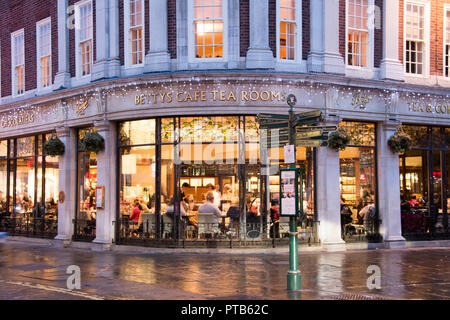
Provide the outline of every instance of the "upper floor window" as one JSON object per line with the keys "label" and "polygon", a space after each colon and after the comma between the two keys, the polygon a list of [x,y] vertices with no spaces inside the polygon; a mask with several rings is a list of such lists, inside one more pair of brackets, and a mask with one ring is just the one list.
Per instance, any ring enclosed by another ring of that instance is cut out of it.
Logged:
{"label": "upper floor window", "polygon": [[12,34],[12,75],[13,73],[12,81],[13,95],[18,95],[23,94],[25,90],[24,69],[25,65],[24,58],[24,29],[16,32]]}
{"label": "upper floor window", "polygon": [[125,33],[127,36],[126,45],[125,43],[126,53],[125,64],[128,66],[140,65],[143,64],[144,56],[144,0],[126,0],[124,8],[126,13],[125,16]]}
{"label": "upper floor window", "polygon": [[373,34],[373,14],[369,14],[374,11],[373,9],[373,0],[347,0],[346,13],[346,24],[347,28],[346,47],[346,61],[348,66],[367,68],[371,67],[372,57],[371,51],[371,46]]}
{"label": "upper floor window", "polygon": [[445,31],[445,44],[444,48],[445,52],[445,58],[444,56],[445,61],[444,72],[445,77],[450,77],[450,7],[446,9],[445,15],[445,26],[446,24]]}
{"label": "upper floor window", "polygon": [[299,55],[298,51],[300,47],[299,43],[298,32],[299,28],[298,23],[300,20],[300,12],[301,2],[297,0],[277,0],[278,9],[277,12],[278,27],[277,31],[278,35],[278,45],[277,52],[279,59],[286,60],[297,60]]}
{"label": "upper floor window", "polygon": [[93,13],[92,4],[90,0],[88,1],[83,1],[76,4],[75,11],[76,40],[77,50],[76,58],[77,72],[77,76],[80,77],[90,75],[92,70],[93,50]]}
{"label": "upper floor window", "polygon": [[38,89],[49,87],[51,84],[51,19],[46,19],[42,21],[37,23],[37,46],[38,70],[37,74],[38,84]]}
{"label": "upper floor window", "polygon": [[425,75],[426,33],[426,27],[425,23],[426,9],[425,5],[411,2],[412,3],[406,3],[405,8],[405,72],[408,74]]}
{"label": "upper floor window", "polygon": [[220,0],[193,0],[193,21],[195,44],[194,43],[195,51],[195,58],[224,58],[224,36],[225,22],[224,13],[224,1]]}

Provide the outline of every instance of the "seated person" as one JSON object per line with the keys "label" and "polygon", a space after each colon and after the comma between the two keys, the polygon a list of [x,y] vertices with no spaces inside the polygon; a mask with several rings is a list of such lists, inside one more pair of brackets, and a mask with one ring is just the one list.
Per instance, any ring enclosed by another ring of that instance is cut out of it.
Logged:
{"label": "seated person", "polygon": [[206,195],[206,202],[202,204],[199,208],[198,213],[200,215],[206,213],[213,213],[215,223],[218,224],[221,217],[221,213],[217,206],[214,202],[214,195],[212,191],[209,191]]}
{"label": "seated person", "polygon": [[150,213],[150,210],[147,205],[146,201],[142,198],[139,199],[140,208],[142,213]]}
{"label": "seated person", "polygon": [[133,221],[138,223],[141,212],[141,207],[138,199],[135,199],[134,202],[132,213],[129,219]]}
{"label": "seated person", "polygon": [[[171,217],[173,217],[175,214],[174,200],[172,197],[166,209],[166,214],[167,214]],[[186,212],[184,204],[183,206],[184,201],[181,201],[180,206],[180,216],[186,216]]]}
{"label": "seated person", "polygon": [[401,213],[406,213],[406,214],[410,213],[411,209],[411,207],[410,203],[406,200],[405,199],[404,195],[401,195]]}
{"label": "seated person", "polygon": [[417,200],[415,194],[413,197],[412,195],[412,199],[409,202],[410,206],[413,207],[419,207],[420,205],[420,204]]}
{"label": "seated person", "polygon": [[371,204],[369,204],[362,209],[359,214],[358,224],[363,224],[366,229],[369,229],[375,215],[375,205]]}

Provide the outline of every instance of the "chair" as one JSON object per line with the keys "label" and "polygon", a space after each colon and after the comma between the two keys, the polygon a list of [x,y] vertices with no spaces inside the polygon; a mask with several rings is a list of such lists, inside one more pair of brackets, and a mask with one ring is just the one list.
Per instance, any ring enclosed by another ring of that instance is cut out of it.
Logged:
{"label": "chair", "polygon": [[155,214],[149,213],[142,213],[141,216],[142,216],[143,230],[144,234],[147,233],[151,234],[155,234],[156,229],[155,231],[156,219]]}
{"label": "chair", "polygon": [[163,236],[164,238],[168,238],[171,236],[174,222],[172,217],[168,216],[167,213],[163,215],[162,214],[163,231],[162,229]]}
{"label": "chair", "polygon": [[211,236],[212,237],[216,236],[214,235],[218,233],[219,233],[218,224],[215,220],[214,214],[212,213],[199,213],[198,216],[198,236],[199,238],[202,234],[205,238],[207,234]]}

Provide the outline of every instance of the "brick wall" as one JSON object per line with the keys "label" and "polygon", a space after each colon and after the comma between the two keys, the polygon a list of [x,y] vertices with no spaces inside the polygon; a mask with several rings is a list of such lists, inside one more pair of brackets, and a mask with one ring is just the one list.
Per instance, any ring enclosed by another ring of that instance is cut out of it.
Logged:
{"label": "brick wall", "polygon": [[309,52],[310,52],[310,1],[302,1],[302,59],[307,60]]}
{"label": "brick wall", "polygon": [[56,26],[57,22],[57,6],[56,1],[48,0],[11,0],[7,1],[0,1],[0,35],[1,57],[1,96],[8,96],[12,94],[11,55],[11,33],[24,28],[25,80],[25,91],[36,89],[37,85],[37,66],[36,62],[37,56],[36,45],[36,22],[46,18],[51,17],[52,21],[51,25],[52,41],[52,72],[53,78],[57,71],[57,30]]}
{"label": "brick wall", "polygon": [[346,51],[346,36],[345,32],[346,24],[346,0],[339,0],[339,51],[342,56],[344,59],[344,63],[346,63],[345,59]]}
{"label": "brick wall", "polygon": [[241,0],[239,6],[239,12],[240,32],[239,30],[240,38],[240,55],[241,57],[245,57],[248,49],[249,47],[250,26],[249,25],[249,0]]}
{"label": "brick wall", "polygon": [[176,0],[168,0],[168,49],[172,60],[177,58],[177,51],[176,30]]}
{"label": "brick wall", "polygon": [[269,0],[269,30],[269,46],[272,51],[274,56],[278,55],[277,54],[277,47],[276,30],[277,26],[276,25],[276,0]]}

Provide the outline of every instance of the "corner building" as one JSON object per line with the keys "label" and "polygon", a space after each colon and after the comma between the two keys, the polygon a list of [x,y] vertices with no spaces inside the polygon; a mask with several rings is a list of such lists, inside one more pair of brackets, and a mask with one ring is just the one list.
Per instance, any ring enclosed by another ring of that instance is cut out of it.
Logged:
{"label": "corner building", "polygon": [[[67,245],[81,241],[107,248],[112,244],[169,247],[224,247],[275,246],[288,245],[288,219],[275,217],[279,195],[279,169],[285,167],[283,148],[265,148],[266,133],[258,128],[257,113],[288,114],[287,94],[297,95],[296,112],[323,110],[323,125],[344,127],[352,138],[346,150],[336,151],[326,147],[297,147],[297,166],[303,168],[302,180],[304,216],[298,219],[299,242],[339,249],[349,242],[382,244],[386,247],[403,247],[408,240],[449,239],[448,218],[450,207],[450,0],[153,0],[24,0],[10,0],[0,3],[1,96],[0,101],[0,229],[14,235],[49,238]],[[215,200],[223,216],[216,220],[196,214],[210,185],[216,190]],[[412,150],[401,154],[393,153],[386,142],[399,128],[413,137]],[[104,137],[105,147],[97,153],[84,151],[81,142],[85,135],[96,133]],[[65,154],[53,157],[45,154],[44,144],[55,135],[65,144]],[[343,221],[340,210],[342,201],[350,208],[350,219]],[[371,218],[362,221],[363,212]]]}

